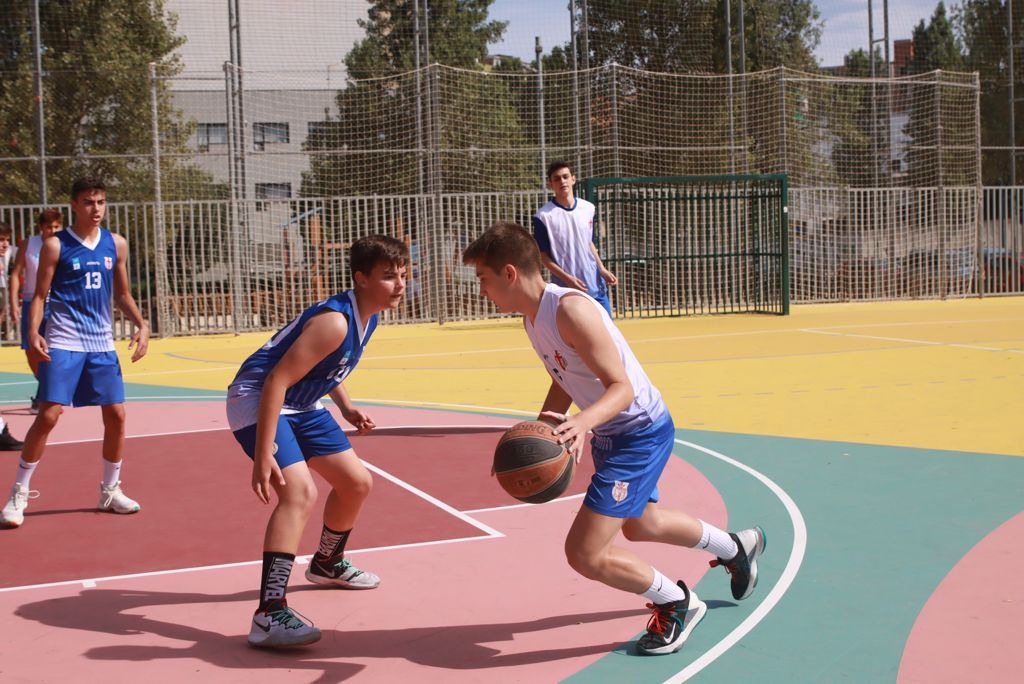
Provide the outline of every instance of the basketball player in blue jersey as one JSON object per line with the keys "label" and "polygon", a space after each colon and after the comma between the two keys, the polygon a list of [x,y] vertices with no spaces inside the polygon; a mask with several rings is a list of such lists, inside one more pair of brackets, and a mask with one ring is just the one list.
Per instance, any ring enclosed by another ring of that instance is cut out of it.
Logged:
{"label": "basketball player in blue jersey", "polygon": [[355,287],[311,306],[284,327],[244,362],[228,389],[227,418],[237,440],[253,462],[252,486],[259,501],[269,504],[273,488],[278,501],[266,528],[259,604],[252,620],[248,642],[255,647],[272,648],[306,645],[320,640],[320,631],[288,607],[285,594],[301,535],[317,501],[317,488],[310,471],[320,474],[333,487],[324,506],[321,541],[304,574],[309,582],[348,589],[374,589],[381,581],[375,574],[357,569],[344,555],[345,546],[363,504],[371,489],[371,475],[356,455],[343,430],[319,400],[329,394],[343,416],[362,435],[376,427],[371,418],[353,405],[342,383],[357,364],[378,322],[379,312],[399,306],[405,289],[408,252],[405,243],[380,234],[358,239],[350,250],[350,265]]}
{"label": "basketball player in blue jersey", "polygon": [[[674,583],[632,552],[613,544],[620,530],[628,540],[660,542],[710,551],[731,574],[732,597],[738,600],[750,595],[757,581],[757,560],[766,545],[761,527],[730,534],[680,511],[659,507],[657,482],[672,451],[675,429],[668,409],[607,312],[592,297],[577,290],[544,283],[538,246],[524,227],[502,221],[494,225],[464,250],[463,261],[475,268],[481,291],[500,311],[522,313],[528,338],[552,379],[539,416],[559,423],[555,430],[578,463],[586,434],[593,430],[592,451],[596,471],[564,544],[569,565],[584,577],[648,598],[652,615],[637,648],[642,654],[667,654],[679,650],[707,609],[682,580]],[[581,410],[570,417],[567,412],[573,401]]]}
{"label": "basketball player in blue jersey", "polygon": [[[38,366],[41,358],[30,348],[28,336],[29,309],[35,291],[40,255],[44,241],[63,227],[63,217],[59,209],[51,208],[40,212],[37,223],[39,233],[26,238],[19,244],[10,276],[10,304],[14,323],[20,327],[21,347],[25,352],[29,366],[34,376],[38,379]],[[41,335],[45,335],[45,327],[49,312],[49,304],[45,301],[43,317],[39,330]],[[31,399],[31,413],[38,413],[38,392]]]}
{"label": "basketball player in blue jersey", "polygon": [[547,167],[547,184],[555,197],[539,209],[533,219],[533,234],[540,250],[542,263],[552,275],[554,284],[586,292],[599,302],[611,316],[611,310],[607,287],[618,284],[616,276],[606,268],[594,243],[595,206],[586,200],[575,197],[573,192],[576,179],[568,163],[564,161],[554,161]]}
{"label": "basketball player in blue jersey", "polygon": [[[46,238],[41,249],[35,291],[29,309],[28,335],[30,348],[39,356],[39,413],[28,432],[10,499],[0,514],[0,524],[16,528],[23,523],[27,500],[39,494],[29,489],[30,480],[64,405],[101,407],[104,429],[103,448],[103,472],[97,509],[122,514],[136,513],[141,506],[122,492],[120,478],[125,436],[124,383],[112,336],[112,301],[137,328],[129,344],[133,363],[143,357],[148,349],[149,327],[141,315],[130,292],[126,266],[128,247],[124,238],[102,227],[106,206],[106,189],[102,180],[85,177],[73,182],[70,202],[74,217],[73,226]],[[51,309],[44,336],[39,331],[48,292]]]}

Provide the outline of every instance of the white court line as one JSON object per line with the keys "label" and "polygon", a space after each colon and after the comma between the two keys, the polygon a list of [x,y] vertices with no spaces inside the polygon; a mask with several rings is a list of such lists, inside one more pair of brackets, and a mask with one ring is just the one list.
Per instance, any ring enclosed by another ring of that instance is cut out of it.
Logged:
{"label": "white court line", "polygon": [[[363,460],[364,465],[370,470],[464,522],[482,531],[486,536],[468,537],[354,550],[348,553],[365,553],[369,551],[389,550],[494,538],[504,538],[504,534],[460,511],[393,475]],[[97,582],[101,582],[227,568],[241,567],[263,563],[259,560],[188,568],[182,568],[95,578],[70,580],[48,583],[4,588],[0,588],[0,593],[15,591],[73,585],[79,584],[88,588],[95,587]],[[476,425],[457,424],[420,426],[408,425],[379,427],[375,432],[386,432],[390,430],[403,430],[418,429],[427,431],[434,430],[475,428],[486,429],[500,429],[506,426]],[[216,428],[207,428],[173,432],[152,433],[137,435],[126,435],[126,438],[166,436],[210,432],[230,429],[225,426]],[[102,441],[102,437],[97,438],[51,442],[48,446]],[[310,556],[300,557],[307,563]]]}
{"label": "white court line", "polygon": [[[95,588],[99,582],[114,581],[216,570],[237,568],[261,565],[263,560],[255,560],[221,564],[171,569],[93,578],[69,580],[39,584],[0,588],[0,593],[76,585],[80,585],[86,588]],[[376,547],[346,551],[346,555],[351,555],[370,552],[394,550],[491,539],[497,537],[487,536],[473,536],[407,544]],[[308,562],[312,555],[296,556],[296,561],[300,564]]]}
{"label": "white court line", "polygon": [[808,333],[833,336],[849,337],[880,340],[930,346],[943,346],[985,351],[992,351],[1014,353],[1022,353],[1024,350],[989,347],[985,346],[943,342],[939,341],[913,339],[879,336],[851,333],[830,332],[825,330],[807,328],[800,331]]}
{"label": "white court line", "polygon": [[686,681],[708,666],[733,646],[763,620],[781,599],[795,579],[804,558],[807,540],[807,533],[805,521],[798,507],[789,495],[771,479],[749,466],[713,450],[687,441],[676,439],[676,443],[692,448],[719,459],[751,475],[761,482],[778,497],[785,507],[793,525],[794,537],[793,546],[782,574],[763,601],[735,628],[724,638],[685,668],[669,679],[665,680],[665,684],[675,684]]}
{"label": "white court line", "polygon": [[534,507],[554,504],[567,501],[577,500],[585,497],[585,493],[578,494],[557,498],[542,504],[532,504],[528,503],[516,504],[464,511],[466,514],[475,514],[498,511],[502,511],[530,507]]}

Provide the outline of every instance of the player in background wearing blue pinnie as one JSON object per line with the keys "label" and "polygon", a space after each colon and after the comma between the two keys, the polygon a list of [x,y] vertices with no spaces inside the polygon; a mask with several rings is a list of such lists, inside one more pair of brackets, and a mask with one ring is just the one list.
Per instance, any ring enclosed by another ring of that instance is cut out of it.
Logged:
{"label": "player in background wearing blue pinnie", "polygon": [[[750,595],[757,581],[757,560],[766,545],[761,527],[730,534],[685,513],[660,507],[657,482],[672,452],[676,428],[666,406],[606,310],[587,293],[543,281],[539,249],[527,229],[513,223],[499,221],[465,249],[462,260],[475,268],[481,291],[500,311],[522,313],[525,331],[552,380],[538,418],[558,422],[554,429],[578,463],[587,433],[593,430],[592,451],[596,471],[564,544],[569,565],[582,576],[648,598],[652,615],[637,646],[641,654],[658,655],[677,652],[706,612],[706,606],[682,580],[674,583],[632,552],[613,544],[620,530],[630,541],[650,541],[701,549],[712,553],[731,575],[731,592],[737,601]],[[581,411],[569,417],[567,412],[574,401]]]}
{"label": "player in background wearing blue pinnie", "polygon": [[228,389],[227,414],[230,427],[246,454],[253,459],[252,486],[260,502],[269,503],[272,488],[278,499],[266,528],[259,604],[252,620],[248,642],[255,647],[291,647],[318,642],[321,631],[288,607],[285,592],[304,528],[317,501],[317,488],[310,471],[318,472],[332,487],[324,508],[321,541],[304,574],[310,582],[348,589],[374,589],[381,581],[375,574],[357,569],[344,555],[345,546],[373,480],[334,418],[319,402],[329,394],[345,419],[364,435],[376,426],[369,416],[353,405],[342,383],[357,364],[376,327],[380,312],[398,307],[405,292],[408,251],[404,242],[381,235],[372,235],[353,242],[349,257],[354,287],[311,306],[284,327],[244,362]]}
{"label": "player in background wearing blue pinnie", "polygon": [[586,292],[601,304],[611,316],[611,309],[607,287],[617,285],[617,277],[606,268],[594,243],[595,205],[574,195],[575,177],[568,163],[560,160],[551,163],[547,169],[547,182],[555,197],[537,210],[533,220],[533,234],[540,250],[542,264],[552,274],[552,283]]}
{"label": "player in background wearing blue pinnie", "polygon": [[[39,357],[39,411],[27,434],[10,500],[0,513],[0,524],[11,528],[22,525],[28,500],[39,494],[30,490],[30,481],[64,405],[101,407],[104,432],[102,451],[104,471],[100,485],[98,510],[128,515],[140,510],[139,504],[123,493],[120,480],[125,438],[124,385],[119,361],[114,348],[112,329],[112,302],[137,327],[128,346],[134,363],[147,353],[150,331],[131,294],[126,267],[129,250],[125,239],[101,226],[106,212],[106,187],[100,179],[87,177],[76,180],[71,189],[71,206],[74,217],[73,225],[46,238],[41,249],[34,293],[29,309],[28,333],[30,349]],[[48,292],[50,312],[44,335],[39,334]]]}

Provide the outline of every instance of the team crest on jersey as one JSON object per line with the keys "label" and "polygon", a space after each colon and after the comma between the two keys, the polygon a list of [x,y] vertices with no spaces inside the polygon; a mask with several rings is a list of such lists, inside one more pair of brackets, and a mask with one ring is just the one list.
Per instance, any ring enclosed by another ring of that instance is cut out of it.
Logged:
{"label": "team crest on jersey", "polygon": [[618,503],[620,503],[626,499],[628,495],[628,490],[629,482],[615,481],[612,491],[612,498]]}
{"label": "team crest on jersey", "polygon": [[104,264],[107,270],[111,270],[113,266],[113,261],[112,257],[106,256],[104,258]]}
{"label": "team crest on jersey", "polygon": [[72,259],[72,266],[73,270],[80,270],[81,266],[80,260],[78,258],[74,257]]}
{"label": "team crest on jersey", "polygon": [[561,355],[560,351],[556,350],[554,356],[556,361],[563,371],[567,368],[567,362],[565,358]]}

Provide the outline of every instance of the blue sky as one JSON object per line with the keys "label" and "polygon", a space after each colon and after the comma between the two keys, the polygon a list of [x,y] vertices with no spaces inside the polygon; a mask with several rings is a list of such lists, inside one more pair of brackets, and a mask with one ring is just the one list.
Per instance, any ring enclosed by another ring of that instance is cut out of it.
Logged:
{"label": "blue sky", "polygon": [[[491,47],[492,52],[513,55],[526,59],[534,59],[534,36],[540,35],[545,53],[556,45],[565,44],[569,38],[568,0],[495,0],[490,13],[493,18],[510,22],[503,43]],[[855,48],[866,48],[868,40],[868,0],[817,0],[816,4],[825,23],[820,44],[815,53],[823,67],[841,64],[845,54]],[[934,12],[939,0],[889,0],[890,35],[891,39],[910,38],[913,27],[923,19],[927,20]],[[874,0],[875,36],[880,39],[882,34],[882,0]],[[740,0],[732,0],[735,6]]]}

